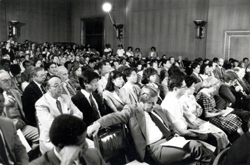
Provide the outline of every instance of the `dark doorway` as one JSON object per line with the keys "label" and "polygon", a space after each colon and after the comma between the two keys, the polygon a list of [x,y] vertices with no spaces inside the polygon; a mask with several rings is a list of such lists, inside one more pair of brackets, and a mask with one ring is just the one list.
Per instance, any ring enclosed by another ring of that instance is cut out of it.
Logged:
{"label": "dark doorway", "polygon": [[104,18],[85,18],[87,19],[82,19],[81,36],[81,44],[85,44],[86,45],[90,44],[91,47],[96,49],[100,54],[102,54],[104,47],[104,43],[103,45],[104,39]]}

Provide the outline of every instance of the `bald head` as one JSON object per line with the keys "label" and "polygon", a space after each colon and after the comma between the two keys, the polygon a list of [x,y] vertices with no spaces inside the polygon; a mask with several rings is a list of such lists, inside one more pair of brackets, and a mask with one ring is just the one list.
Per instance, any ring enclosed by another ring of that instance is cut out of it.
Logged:
{"label": "bald head", "polygon": [[50,78],[47,83],[47,86],[48,92],[52,97],[56,99],[60,96],[61,96],[62,92],[62,82],[60,78],[56,76],[51,78]]}
{"label": "bald head", "polygon": [[68,70],[63,66],[59,66],[57,69],[57,74],[61,79],[64,83],[68,78]]}

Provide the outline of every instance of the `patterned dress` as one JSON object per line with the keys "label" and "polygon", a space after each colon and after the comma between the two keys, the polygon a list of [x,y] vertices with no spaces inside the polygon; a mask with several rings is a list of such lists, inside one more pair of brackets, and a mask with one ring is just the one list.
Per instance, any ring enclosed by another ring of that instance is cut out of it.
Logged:
{"label": "patterned dress", "polygon": [[[207,119],[212,123],[226,132],[226,133],[231,134],[237,130],[242,124],[241,120],[237,115],[233,114],[229,114],[226,116],[219,116],[208,118]],[[216,109],[215,108],[216,104],[214,99],[213,97],[203,93],[204,92],[199,92],[196,97],[197,101],[202,107],[204,111],[204,112],[208,112],[215,113],[220,111]]]}

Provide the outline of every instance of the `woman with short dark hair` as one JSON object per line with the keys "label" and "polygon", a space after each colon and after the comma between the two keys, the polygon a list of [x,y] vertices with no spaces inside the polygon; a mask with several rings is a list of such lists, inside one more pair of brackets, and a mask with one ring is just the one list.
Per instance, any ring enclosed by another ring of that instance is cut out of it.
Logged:
{"label": "woman with short dark hair", "polygon": [[123,74],[121,72],[117,71],[113,71],[111,72],[110,72],[108,80],[106,87],[106,88],[103,93],[103,98],[106,105],[106,107],[108,110],[109,111],[115,112],[120,111],[122,110],[125,104],[124,103],[121,99],[120,96],[120,89],[124,84]]}

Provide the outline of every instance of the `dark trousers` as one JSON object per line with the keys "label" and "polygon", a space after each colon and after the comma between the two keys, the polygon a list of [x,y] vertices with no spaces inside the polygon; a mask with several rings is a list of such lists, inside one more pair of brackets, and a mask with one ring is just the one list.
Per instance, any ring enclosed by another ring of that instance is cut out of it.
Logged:
{"label": "dark trousers", "polygon": [[166,142],[166,141],[167,140],[163,139],[159,141],[148,146],[147,148],[149,152],[149,153],[156,163],[164,165],[167,164],[191,164],[194,162],[198,162],[202,164],[209,164],[213,161],[215,157],[211,151],[203,146],[202,144],[194,140],[192,140],[186,144],[183,148],[172,147],[162,146],[159,144]]}

